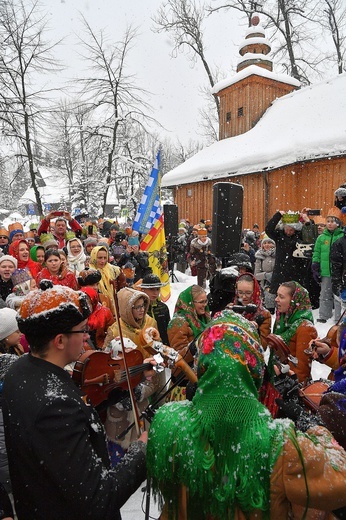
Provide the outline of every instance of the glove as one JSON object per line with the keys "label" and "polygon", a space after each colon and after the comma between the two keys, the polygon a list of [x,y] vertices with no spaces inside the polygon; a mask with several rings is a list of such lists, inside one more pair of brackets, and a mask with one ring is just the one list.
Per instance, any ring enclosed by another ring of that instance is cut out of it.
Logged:
{"label": "glove", "polygon": [[306,411],[297,401],[293,400],[289,401],[285,401],[282,399],[275,399],[276,402],[280,409],[288,418],[293,420],[296,426],[300,431],[305,432],[311,427],[318,425],[324,425],[324,424],[321,418],[318,414],[311,414]]}
{"label": "glove", "polygon": [[345,303],[346,303],[346,288],[343,288],[340,292],[340,296],[342,301]]}
{"label": "glove", "polygon": [[[130,411],[132,410],[132,406],[131,399],[129,393],[130,392],[127,392],[128,396],[124,398],[115,405],[118,410],[121,411]],[[139,383],[134,389],[134,395],[137,402],[140,402],[142,397],[142,389],[143,385]]]}
{"label": "glove", "polygon": [[321,284],[321,279],[320,264],[317,262],[313,262],[312,265],[312,274],[314,279],[317,284]]}

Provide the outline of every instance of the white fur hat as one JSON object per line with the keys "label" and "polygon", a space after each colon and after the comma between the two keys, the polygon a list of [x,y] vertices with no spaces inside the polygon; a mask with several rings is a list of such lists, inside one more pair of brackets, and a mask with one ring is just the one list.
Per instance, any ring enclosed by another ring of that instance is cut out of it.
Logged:
{"label": "white fur hat", "polygon": [[17,268],[17,259],[14,257],[10,255],[4,255],[0,257],[0,264],[5,261],[9,261],[13,263],[14,267]]}
{"label": "white fur hat", "polygon": [[18,323],[16,319],[17,313],[15,310],[8,308],[2,308],[0,311],[0,340],[2,340],[18,330]]}

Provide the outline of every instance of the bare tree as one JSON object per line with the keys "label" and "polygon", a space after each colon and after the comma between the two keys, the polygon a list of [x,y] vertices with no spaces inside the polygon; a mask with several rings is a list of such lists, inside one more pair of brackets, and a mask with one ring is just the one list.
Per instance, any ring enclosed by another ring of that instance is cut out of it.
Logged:
{"label": "bare tree", "polygon": [[22,0],[3,0],[0,7],[0,38],[2,50],[0,56],[0,121],[2,136],[11,144],[17,146],[17,155],[29,172],[39,213],[42,214],[42,205],[37,183],[37,167],[35,163],[35,149],[34,142],[42,120],[45,94],[49,93],[49,89],[39,87],[35,88],[39,75],[45,73],[51,73],[57,66],[51,55],[51,51],[54,46],[47,43],[43,39],[46,22],[44,17],[39,14],[39,8],[37,2],[33,2],[30,6]]}
{"label": "bare tree", "polygon": [[[187,50],[192,62],[194,62],[199,58],[207,75],[208,81],[212,88],[216,83],[215,76],[207,59],[203,38],[203,25],[206,15],[204,4],[199,4],[194,0],[166,0],[159,9],[157,16],[153,18],[157,32],[167,32],[172,38],[174,45],[172,56],[175,57],[179,51],[183,51]],[[218,97],[214,94],[213,98],[218,116],[220,110]]]}
{"label": "bare tree", "polygon": [[133,135],[128,129],[132,127],[145,134],[147,124],[154,121],[150,115],[150,107],[144,98],[149,95],[144,89],[137,85],[135,77],[127,72],[130,51],[135,42],[136,31],[130,27],[126,30],[122,40],[116,43],[109,41],[103,30],[96,34],[88,23],[84,20],[86,35],[81,41],[84,52],[83,58],[89,68],[86,76],[80,80],[84,102],[83,106],[85,110],[92,114],[93,118],[99,124],[84,128],[85,141],[96,143],[100,153],[100,159],[103,163],[100,172],[103,186],[102,201],[102,207],[105,208],[109,189],[112,183],[119,197],[119,180],[123,173],[125,163],[128,167],[129,152]]}
{"label": "bare tree", "polygon": [[[322,14],[319,20],[321,24],[331,35],[335,51],[338,73],[340,74],[346,71],[345,61],[346,47],[346,8],[343,0],[322,0]],[[334,59],[332,55],[330,59]]]}

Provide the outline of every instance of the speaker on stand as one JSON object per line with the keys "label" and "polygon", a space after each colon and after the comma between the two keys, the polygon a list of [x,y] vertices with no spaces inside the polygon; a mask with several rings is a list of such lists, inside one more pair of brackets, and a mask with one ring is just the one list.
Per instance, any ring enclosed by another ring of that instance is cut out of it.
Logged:
{"label": "speaker on stand", "polygon": [[174,255],[174,244],[178,237],[178,209],[177,205],[163,205],[164,221],[164,227],[165,233],[168,258],[169,271],[171,282],[179,281],[174,273],[174,266],[175,262]]}
{"label": "speaker on stand", "polygon": [[227,260],[231,255],[240,251],[242,228],[243,200],[243,186],[238,184],[225,182],[220,182],[213,185],[213,208],[212,231],[212,252],[218,258],[222,259],[222,266],[225,267]]}

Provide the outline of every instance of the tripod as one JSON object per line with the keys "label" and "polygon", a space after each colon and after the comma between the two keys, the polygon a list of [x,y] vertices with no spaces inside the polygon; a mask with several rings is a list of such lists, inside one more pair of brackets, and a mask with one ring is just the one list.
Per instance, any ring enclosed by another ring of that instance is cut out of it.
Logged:
{"label": "tripod", "polygon": [[171,233],[170,235],[169,233],[167,240],[168,247],[167,249],[168,259],[169,275],[172,283],[176,282],[180,282],[179,281],[177,277],[174,273],[174,263],[175,265],[174,258],[174,252],[173,248],[174,242],[176,237],[172,237]]}

